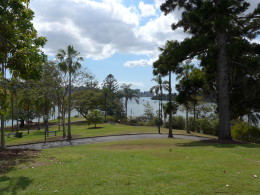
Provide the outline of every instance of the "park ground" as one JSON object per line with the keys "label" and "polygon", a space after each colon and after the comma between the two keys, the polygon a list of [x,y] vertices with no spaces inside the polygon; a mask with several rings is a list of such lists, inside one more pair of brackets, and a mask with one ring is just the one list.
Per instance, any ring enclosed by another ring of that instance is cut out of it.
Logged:
{"label": "park ground", "polygon": [[[100,143],[77,146],[39,150],[19,150],[15,149],[1,152],[0,157],[0,194],[105,194],[200,194],[260,194],[260,145],[247,143],[221,144],[217,142],[210,142],[179,139],[145,139]],[[93,129],[79,122],[71,129],[80,136],[91,136],[133,133],[155,133],[157,128],[147,127],[140,127],[106,124],[99,125],[104,128]],[[38,137],[32,133],[43,133],[41,131],[33,131],[26,137],[21,138],[30,141],[29,135],[36,139]],[[12,140],[6,140],[10,145],[19,143]],[[174,132],[183,134],[186,132],[178,131]],[[166,134],[166,128],[162,130]]]}

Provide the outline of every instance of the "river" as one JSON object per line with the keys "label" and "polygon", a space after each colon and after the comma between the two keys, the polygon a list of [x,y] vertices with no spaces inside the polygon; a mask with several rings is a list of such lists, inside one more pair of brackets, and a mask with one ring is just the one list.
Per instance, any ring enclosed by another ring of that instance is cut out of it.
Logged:
{"label": "river", "polygon": [[[156,112],[159,108],[159,101],[157,100],[151,100],[151,98],[149,97],[140,97],[139,100],[139,104],[137,104],[135,100],[129,100],[128,103],[128,111],[127,115],[130,116],[137,117],[135,116],[140,116],[144,114],[144,108],[145,110],[144,104],[150,103],[149,104],[152,106],[154,115],[156,115]],[[54,119],[58,117],[57,108],[55,112],[55,114],[49,119]],[[75,116],[78,115],[78,112],[74,110],[73,110],[71,114],[71,116]],[[180,111],[178,111],[177,114],[178,115],[184,116],[184,113]],[[11,126],[11,121],[6,121],[6,126]],[[35,119],[34,122],[37,122],[37,119]],[[16,121],[14,121],[15,126],[16,125]],[[165,100],[164,103],[166,102]],[[41,120],[42,122],[42,119]]]}

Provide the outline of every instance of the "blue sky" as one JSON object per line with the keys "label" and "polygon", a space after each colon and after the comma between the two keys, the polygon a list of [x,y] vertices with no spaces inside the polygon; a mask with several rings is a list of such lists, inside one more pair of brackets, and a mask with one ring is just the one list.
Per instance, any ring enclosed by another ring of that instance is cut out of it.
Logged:
{"label": "blue sky", "polygon": [[[171,24],[177,21],[180,16],[179,12],[174,13],[166,16],[160,11],[159,7],[165,0],[67,0],[31,0],[30,8],[35,12],[34,25],[40,36],[44,36],[49,40],[44,49],[47,55],[51,57],[55,55],[59,49],[64,49],[69,45],[73,45],[76,50],[79,51],[84,58],[83,66],[88,68],[96,77],[99,82],[102,82],[108,74],[113,74],[119,83],[133,84],[132,88],[138,88],[147,91],[155,84],[150,80],[153,78],[152,71],[152,64],[157,58],[159,53],[158,47],[163,46],[166,40],[175,40],[182,41],[187,35],[180,30],[174,31],[171,30]],[[256,5],[256,1],[252,0],[253,7]]]}

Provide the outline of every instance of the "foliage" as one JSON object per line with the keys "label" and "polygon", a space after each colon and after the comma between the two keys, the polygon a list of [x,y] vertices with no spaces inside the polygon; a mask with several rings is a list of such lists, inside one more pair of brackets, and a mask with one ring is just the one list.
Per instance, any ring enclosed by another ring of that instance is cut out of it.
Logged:
{"label": "foliage", "polygon": [[[237,1],[233,0],[225,1],[220,0],[212,1],[200,1],[186,0],[182,1],[174,0],[168,0],[160,6],[162,10],[166,15],[178,9],[182,10],[181,19],[172,25],[173,30],[179,28],[183,28],[185,32],[189,33],[191,36],[180,43],[176,42],[172,42],[173,48],[167,49],[171,56],[173,63],[172,67],[186,60],[196,57],[201,61],[201,66],[205,69],[207,82],[211,93],[218,97],[218,108],[220,124],[219,126],[220,130],[219,138],[223,140],[227,139],[231,139],[230,130],[230,108],[231,110],[231,118],[236,117],[236,113],[240,115],[244,112],[248,112],[258,107],[256,102],[259,102],[259,74],[254,72],[253,67],[259,67],[259,44],[249,41],[255,38],[259,31],[259,22],[260,6],[258,5],[256,9],[251,12],[247,12],[250,4],[244,0]],[[247,89],[248,83],[251,89]]]}
{"label": "foliage", "polygon": [[149,120],[153,119],[154,115],[153,111],[153,107],[151,106],[149,102],[145,103],[147,104],[143,104],[144,108],[144,114],[143,115],[147,117],[148,121]]}
{"label": "foliage", "polygon": [[250,125],[242,121],[236,121],[232,126],[231,131],[233,138],[238,140],[251,142],[255,142],[260,143],[260,129],[258,127]]}
{"label": "foliage", "polygon": [[103,114],[98,110],[91,110],[89,114],[87,115],[86,119],[89,125],[92,124],[94,124],[95,129],[97,127],[96,125],[103,122]]}
{"label": "foliage", "polygon": [[101,92],[98,90],[88,89],[84,89],[86,90],[81,90],[74,92],[72,96],[73,100],[73,108],[77,110],[83,117],[87,118],[87,116],[90,110],[92,110],[97,109],[101,107]]}
{"label": "foliage", "polygon": [[218,127],[219,123],[218,120],[214,120],[206,118],[202,118],[204,119],[200,119],[196,120],[196,122],[197,128],[200,133],[211,135],[217,136],[219,132],[218,131]]}
{"label": "foliage", "polygon": [[[71,96],[72,90],[71,91],[72,85],[72,75],[75,75],[77,71],[77,70],[81,68],[81,61],[83,61],[83,57],[80,57],[80,52],[76,51],[72,45],[68,45],[66,49],[67,50],[59,49],[57,56],[56,54],[56,58],[60,61],[58,65],[60,70],[65,74],[65,78],[68,73],[68,86],[67,84],[68,90],[68,131],[67,138],[69,139],[73,138],[71,136],[71,128],[70,117],[72,106],[72,100]],[[62,116],[63,118],[63,123],[64,121],[65,111],[63,110]],[[65,100],[65,98],[62,99]]]}
{"label": "foliage", "polygon": [[9,91],[5,91],[7,90],[3,88],[2,89],[0,85],[0,115],[1,117],[6,118],[8,115],[9,109],[10,99],[10,95]]}
{"label": "foliage", "polygon": [[28,0],[7,0],[0,2],[0,13],[1,17],[0,22],[0,63],[2,66],[2,70],[8,68],[12,74],[13,73],[21,78],[26,79],[38,79],[40,76],[42,67],[42,63],[46,57],[41,50],[40,47],[43,47],[46,42],[47,41],[45,37],[38,37],[37,32],[33,26],[32,19],[33,21],[34,13],[28,6],[29,2]]}
{"label": "foliage", "polygon": [[120,103],[119,101],[120,99],[120,94],[118,93],[118,89],[119,89],[117,81],[112,74],[109,74],[105,79],[102,84],[102,110],[106,111],[105,112],[105,119],[107,115],[113,115],[117,114],[118,115],[122,115],[118,112],[122,112],[121,111],[117,110],[120,106],[119,107]]}
{"label": "foliage", "polygon": [[116,118],[112,116],[108,116],[106,117],[106,121],[107,121],[111,123],[115,123],[116,122]]}
{"label": "foliage", "polygon": [[[172,128],[176,129],[180,129],[181,130],[185,129],[185,120],[183,116],[173,116],[172,124]],[[165,128],[168,128],[169,127],[169,123],[167,122],[165,122],[164,125]]]}
{"label": "foliage", "polygon": [[139,104],[139,95],[134,91],[136,90],[131,89],[132,84],[123,84],[121,87],[122,90],[118,93],[121,93],[122,97],[126,98],[125,99],[125,109],[126,116],[127,118],[127,113],[128,109],[127,111],[128,100],[130,100],[134,99],[137,104]]}

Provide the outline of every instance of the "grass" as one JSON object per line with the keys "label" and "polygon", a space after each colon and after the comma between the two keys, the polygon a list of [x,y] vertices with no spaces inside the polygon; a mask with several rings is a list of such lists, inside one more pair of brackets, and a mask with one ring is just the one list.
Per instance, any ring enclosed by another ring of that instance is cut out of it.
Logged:
{"label": "grass", "polygon": [[[98,127],[101,127],[95,129],[83,122],[84,123],[72,123],[71,130],[72,128],[72,137],[74,138],[87,137],[104,136],[109,135],[130,134],[151,133],[156,133],[158,132],[157,127],[145,126],[131,126],[119,124],[115,124],[115,125],[109,123],[99,124]],[[22,138],[18,138],[14,137],[6,138],[6,142],[7,146],[14,145],[22,144],[39,142],[43,142],[44,140],[44,131],[43,129],[39,130],[40,131],[34,130],[30,131],[30,134],[27,134],[27,130],[23,132],[23,136]],[[49,141],[54,140],[58,140],[63,139],[62,136],[62,130],[58,131],[58,126],[53,126],[48,130],[53,131],[57,131],[57,135],[56,137],[52,135],[46,139]],[[175,135],[176,134],[186,134],[186,131],[182,130],[174,130]],[[164,133],[168,133],[168,129],[162,127],[161,132]],[[201,134],[192,132],[192,135],[204,136],[206,136]]]}
{"label": "grass", "polygon": [[209,144],[185,140],[175,139],[146,139],[144,140],[136,140],[115,142],[111,142],[44,150],[40,153],[31,155],[27,158],[16,157],[10,158],[8,162],[4,160],[0,163],[12,164],[8,171],[0,175],[0,194],[81,194],[132,194],[149,194],[147,195],[163,194],[260,194],[259,182],[259,178],[254,178],[254,175],[260,176],[260,144],[245,144],[235,145]]}

